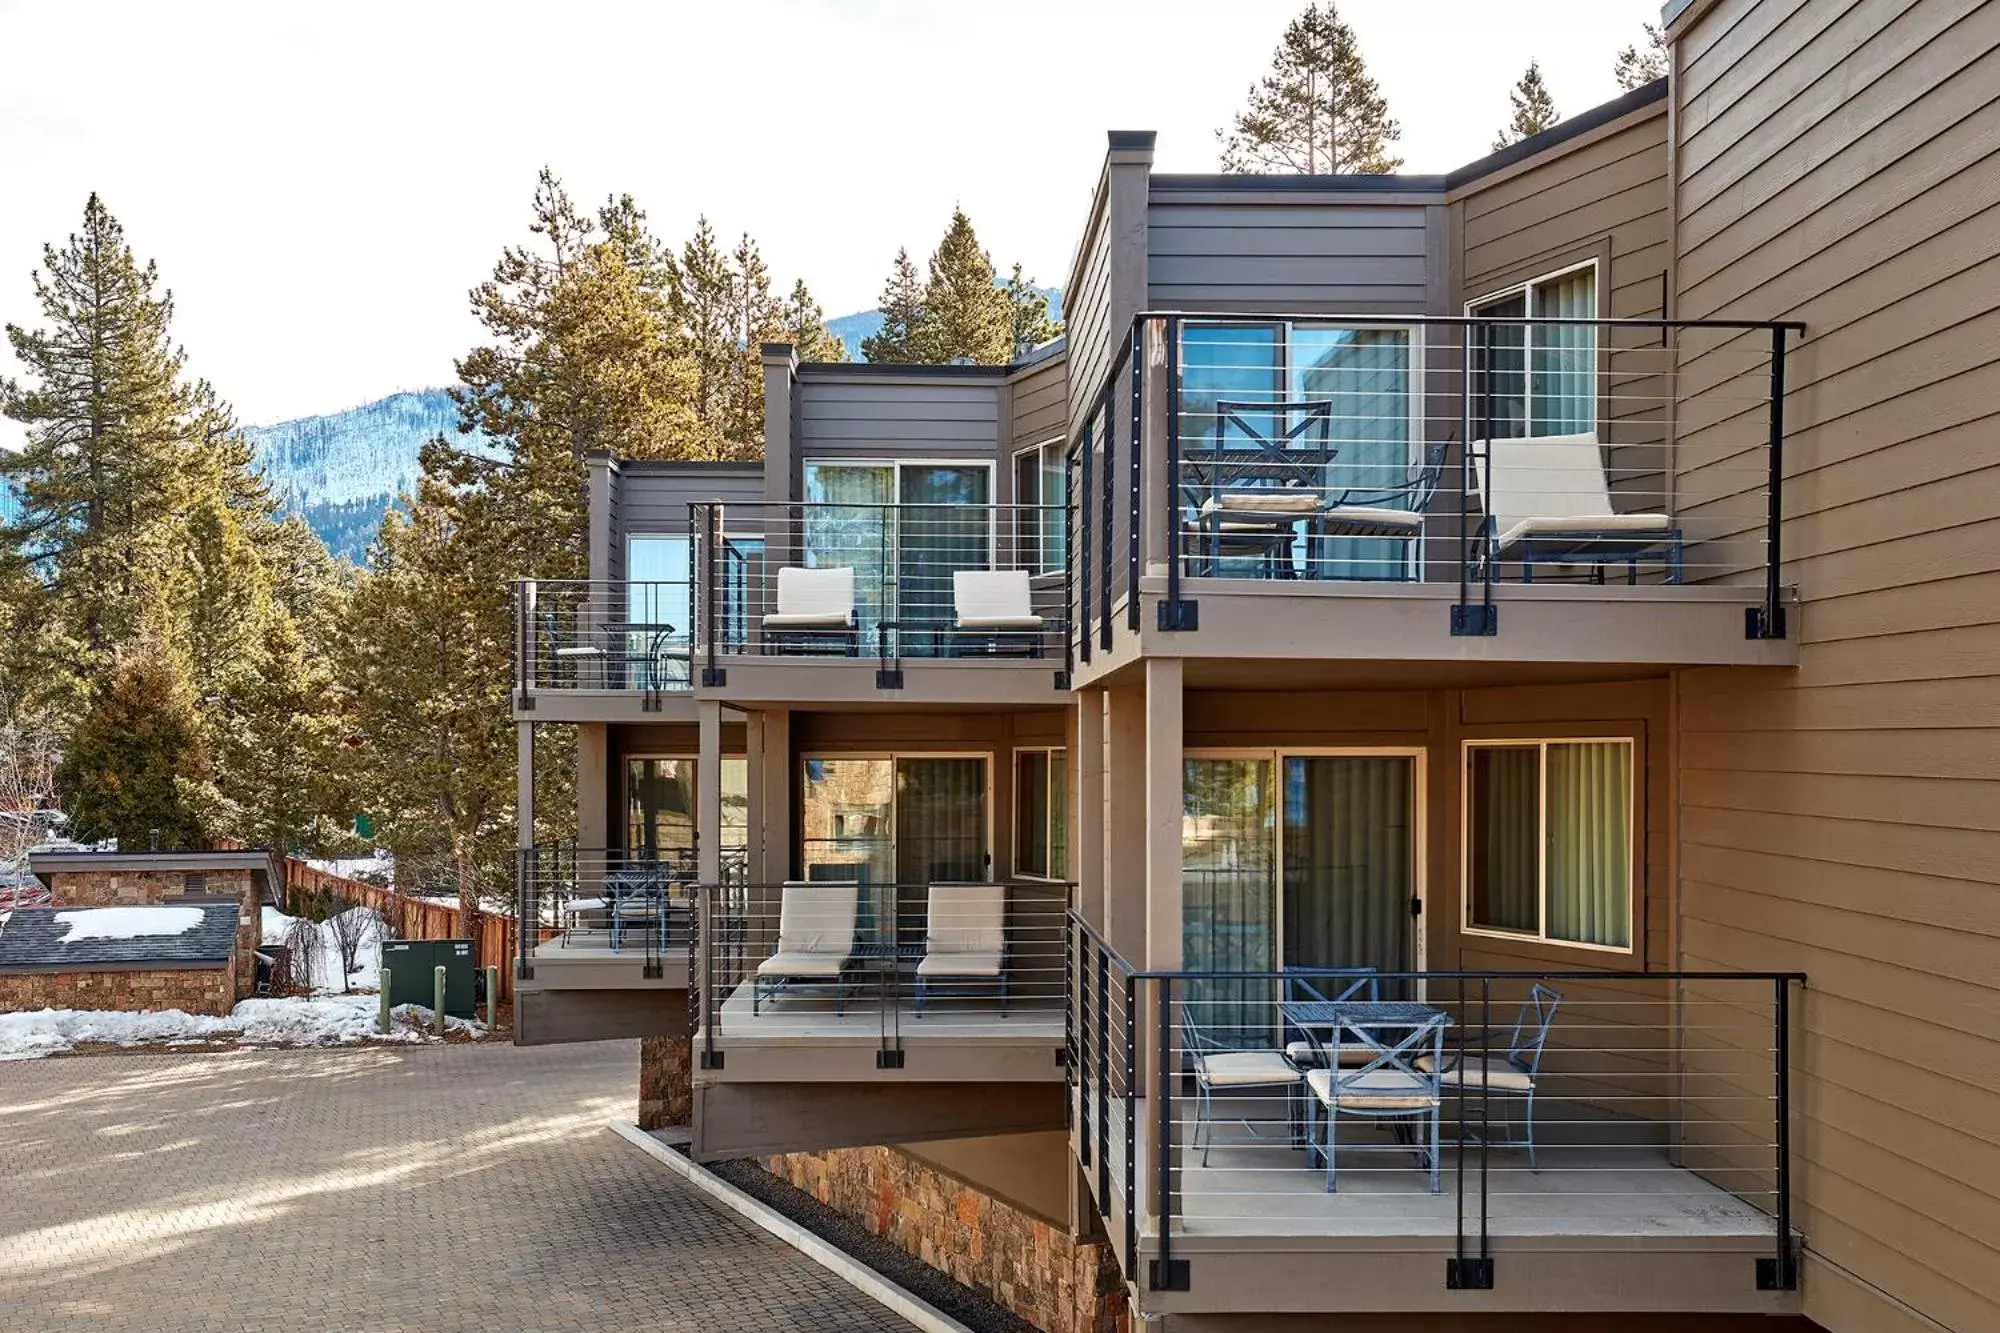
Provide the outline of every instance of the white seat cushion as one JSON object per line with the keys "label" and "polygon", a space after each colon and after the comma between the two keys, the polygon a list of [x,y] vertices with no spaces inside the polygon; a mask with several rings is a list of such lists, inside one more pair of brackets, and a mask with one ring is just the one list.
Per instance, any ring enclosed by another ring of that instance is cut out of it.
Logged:
{"label": "white seat cushion", "polygon": [[[1340,1078],[1336,1103],[1343,1108],[1362,1110],[1419,1110],[1437,1107],[1441,1099],[1424,1077],[1399,1070],[1383,1069]],[[1321,1068],[1308,1071],[1306,1075],[1308,1086],[1323,1104],[1334,1105],[1336,1101],[1335,1070]]]}
{"label": "white seat cushion", "polygon": [[1211,1086],[1226,1087],[1278,1085],[1296,1082],[1301,1072],[1276,1051],[1242,1051],[1205,1054],[1196,1057],[1195,1064],[1197,1071]]}
{"label": "white seat cushion", "polygon": [[[1463,1085],[1476,1089],[1482,1085],[1495,1090],[1526,1092],[1534,1090],[1533,1078],[1503,1057],[1468,1057],[1462,1066],[1444,1069],[1439,1076],[1442,1083],[1452,1086]],[[1432,1058],[1425,1055],[1416,1062],[1420,1068],[1430,1069]]]}
{"label": "white seat cushion", "polygon": [[1205,514],[1220,512],[1238,513],[1247,512],[1293,516],[1315,514],[1326,507],[1324,498],[1317,492],[1301,488],[1264,487],[1230,490],[1209,498],[1203,504],[1201,512]]}
{"label": "white seat cushion", "polygon": [[1397,532],[1414,531],[1423,527],[1424,515],[1406,510],[1372,506],[1335,506],[1324,513],[1321,524],[1323,530],[1337,532],[1344,527],[1393,530]]}
{"label": "white seat cushion", "polygon": [[851,627],[853,623],[851,615],[784,614],[774,613],[763,616],[761,624],[767,629],[804,628],[844,629]]}
{"label": "white seat cushion", "polygon": [[780,956],[807,956],[843,962],[853,952],[860,886],[852,882],[788,882],[782,886],[779,933],[774,953]]}
{"label": "white seat cushion", "polygon": [[852,624],[854,604],[854,570],[850,567],[808,568],[785,566],[778,570],[776,593],[776,613],[764,617],[764,625],[805,627],[830,624]]}
{"label": "white seat cushion", "polygon": [[782,952],[760,963],[757,970],[759,976],[818,977],[838,977],[845,968],[848,956],[829,953]]}
{"label": "white seat cushion", "polygon": [[955,570],[953,574],[954,611],[957,625],[962,628],[1040,628],[1041,618],[1032,613],[1029,574],[1024,570]]}
{"label": "white seat cushion", "polygon": [[1036,615],[1006,617],[961,617],[957,622],[958,628],[969,630],[1006,630],[1039,631],[1046,625],[1044,619]]}
{"label": "white seat cushion", "polygon": [[980,953],[928,953],[917,968],[917,976],[929,978],[998,978],[1003,972],[1003,956],[1000,952]]}
{"label": "white seat cushion", "polygon": [[1499,536],[1498,547],[1503,550],[1523,540],[1546,536],[1558,537],[1575,534],[1652,534],[1668,532],[1674,523],[1668,515],[1655,513],[1606,514],[1576,516],[1534,516],[1517,519]]}
{"label": "white seat cushion", "polygon": [[1002,954],[1005,948],[1005,918],[1007,889],[1004,884],[982,882],[965,884],[932,884],[929,889],[926,924],[926,956]]}
{"label": "white seat cushion", "polygon": [[[1359,1067],[1370,1063],[1381,1054],[1378,1049],[1358,1043],[1344,1043],[1337,1048],[1336,1061],[1343,1067]],[[1288,1058],[1301,1065],[1317,1064],[1320,1057],[1310,1042],[1299,1039],[1288,1044],[1285,1052]]]}

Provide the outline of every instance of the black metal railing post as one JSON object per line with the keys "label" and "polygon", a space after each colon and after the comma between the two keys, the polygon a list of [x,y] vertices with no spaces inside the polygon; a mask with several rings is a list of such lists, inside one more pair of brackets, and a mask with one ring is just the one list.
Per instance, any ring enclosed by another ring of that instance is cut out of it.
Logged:
{"label": "black metal railing post", "polygon": [[1794,1290],[1799,1280],[1791,1240],[1791,1176],[1789,1078],[1789,978],[1781,976],[1774,979],[1774,1067],[1775,1093],[1774,1256],[1757,1264],[1757,1285],[1760,1290]]}
{"label": "black metal railing post", "polygon": [[1765,588],[1762,608],[1752,608],[1748,614],[1747,637],[1758,639],[1782,639],[1787,636],[1786,611],[1782,603],[1781,575],[1784,462],[1784,401],[1786,386],[1787,327],[1775,324],[1771,329],[1767,499]]}
{"label": "black metal railing post", "polygon": [[1181,598],[1182,560],[1180,487],[1181,457],[1180,422],[1182,391],[1180,361],[1180,320],[1170,316],[1164,321],[1165,359],[1164,373],[1166,453],[1163,481],[1164,495],[1163,511],[1165,550],[1167,557],[1167,592],[1158,617],[1159,628],[1164,631],[1196,630],[1198,624],[1196,607]]}
{"label": "black metal railing post", "polygon": [[1140,1100],[1137,1095],[1136,1028],[1136,978],[1128,971],[1124,979],[1124,1038],[1125,1150],[1124,1191],[1126,1214],[1125,1239],[1125,1273],[1135,1274],[1137,1246],[1139,1204],[1136,1195],[1136,1131]]}
{"label": "black metal railing post", "polygon": [[1172,1256],[1175,1135],[1173,1112],[1173,1086],[1177,1063],[1173,1039],[1172,976],[1158,976],[1152,981],[1156,989],[1156,1125],[1154,1147],[1156,1158],[1156,1212],[1158,1231],[1157,1255],[1149,1271],[1149,1287],[1154,1290],[1172,1291],[1189,1289],[1188,1261],[1175,1261]]}
{"label": "black metal railing post", "polygon": [[1143,495],[1143,412],[1144,324],[1135,320],[1130,341],[1131,444],[1129,462],[1127,558],[1127,629],[1135,635],[1141,628],[1140,584]]}
{"label": "black metal railing post", "polygon": [[1110,1188],[1109,1134],[1108,1118],[1109,1100],[1108,1080],[1110,1065],[1108,1000],[1109,996],[1109,959],[1108,954],[1101,942],[1095,945],[1097,980],[1097,1034],[1098,1070],[1096,1115],[1098,1192],[1101,1200],[1108,1200]]}
{"label": "black metal railing post", "polygon": [[539,933],[540,914],[536,880],[536,849],[531,846],[517,849],[517,870],[519,889],[517,905],[518,941],[517,979],[533,978],[533,945]]}
{"label": "black metal railing post", "polygon": [[702,679],[703,687],[712,688],[726,684],[726,672],[717,665],[718,639],[718,618],[716,612],[716,584],[719,571],[719,551],[724,519],[721,505],[711,504],[706,507],[705,546],[702,566],[704,571],[702,601],[704,612],[701,629],[705,643],[705,663]]}
{"label": "black metal railing post", "polygon": [[529,659],[533,649],[530,615],[528,609],[530,580],[514,580],[517,659],[516,684],[517,693],[516,704],[523,708],[532,707],[529,695],[532,676]]}
{"label": "black metal railing post", "polygon": [[1112,571],[1115,547],[1115,501],[1116,439],[1115,420],[1111,410],[1113,381],[1107,381],[1096,408],[1103,421],[1102,441],[1104,454],[1100,475],[1100,560],[1098,629],[1100,649],[1108,653],[1113,647],[1113,600]]}
{"label": "black metal railing post", "polygon": [[1078,459],[1079,484],[1075,508],[1081,517],[1080,542],[1070,548],[1069,560],[1081,571],[1081,582],[1076,610],[1077,632],[1080,636],[1081,658],[1086,664],[1092,657],[1091,576],[1090,554],[1093,529],[1091,516],[1095,414],[1086,418],[1079,440]]}
{"label": "black metal railing post", "polygon": [[1064,666],[1061,687],[1066,688],[1074,678],[1075,658],[1075,630],[1073,619],[1077,615],[1075,575],[1076,562],[1074,540],[1074,506],[1072,502],[1075,467],[1073,452],[1066,450],[1063,459],[1063,542],[1064,564],[1063,575],[1065,624],[1062,631],[1063,639]]}

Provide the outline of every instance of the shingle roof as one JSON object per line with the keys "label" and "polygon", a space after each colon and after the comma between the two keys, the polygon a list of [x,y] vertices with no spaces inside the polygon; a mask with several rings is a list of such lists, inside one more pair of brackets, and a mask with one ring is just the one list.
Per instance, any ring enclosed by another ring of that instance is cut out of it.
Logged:
{"label": "shingle roof", "polygon": [[[0,970],[73,971],[108,965],[150,965],[183,966],[220,963],[228,959],[234,947],[241,905],[230,901],[183,902],[111,909],[87,909],[57,906],[16,909],[0,926]],[[93,910],[135,914],[162,914],[163,930],[180,918],[163,914],[184,913],[191,908],[200,912],[200,921],[188,929],[156,934],[88,935],[70,940],[72,923],[58,919],[65,914]]]}

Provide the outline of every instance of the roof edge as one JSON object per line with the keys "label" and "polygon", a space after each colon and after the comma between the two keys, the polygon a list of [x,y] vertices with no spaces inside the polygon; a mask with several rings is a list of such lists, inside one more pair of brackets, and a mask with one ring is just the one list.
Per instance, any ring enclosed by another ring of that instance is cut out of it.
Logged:
{"label": "roof edge", "polygon": [[1453,188],[1476,180],[1531,158],[1543,151],[1666,99],[1670,82],[1663,77],[1616,98],[1588,109],[1545,130],[1448,173],[1444,178],[1446,188]]}

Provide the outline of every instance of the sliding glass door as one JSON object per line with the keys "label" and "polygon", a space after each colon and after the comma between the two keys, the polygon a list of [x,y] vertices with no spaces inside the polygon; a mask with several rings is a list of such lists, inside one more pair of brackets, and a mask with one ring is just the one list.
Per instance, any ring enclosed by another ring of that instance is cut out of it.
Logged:
{"label": "sliding glass door", "polygon": [[984,881],[989,872],[989,758],[978,755],[807,758],[803,767],[801,864],[806,878],[817,880],[852,879],[874,884]]}
{"label": "sliding glass door", "polygon": [[[808,463],[805,468],[806,564],[810,567],[850,567],[855,570],[856,616],[865,643],[873,638],[875,626],[885,619],[915,626],[949,624],[954,616],[953,572],[958,571],[993,568],[992,472],[989,464],[895,463]],[[933,640],[929,634],[911,633],[902,640],[905,654],[926,650]]]}
{"label": "sliding glass door", "polygon": [[[1184,764],[1183,865],[1183,960],[1189,971],[1275,971],[1285,967],[1371,967],[1384,972],[1414,971],[1422,963],[1414,905],[1419,897],[1418,759],[1414,753],[1263,753],[1189,757]],[[1270,1042],[1276,1034],[1277,986],[1247,981],[1190,982],[1193,1019],[1223,1041],[1244,1046]],[[1384,982],[1386,996],[1409,993],[1403,982]]]}

